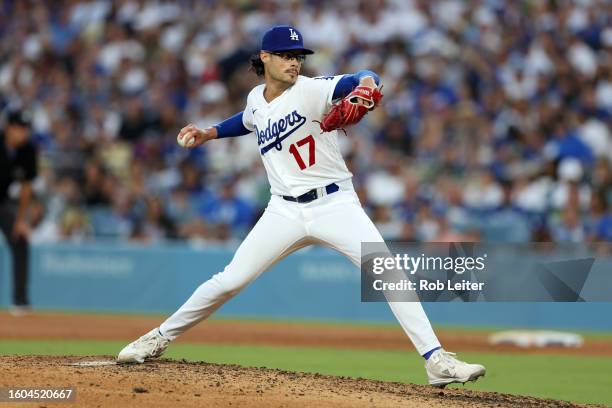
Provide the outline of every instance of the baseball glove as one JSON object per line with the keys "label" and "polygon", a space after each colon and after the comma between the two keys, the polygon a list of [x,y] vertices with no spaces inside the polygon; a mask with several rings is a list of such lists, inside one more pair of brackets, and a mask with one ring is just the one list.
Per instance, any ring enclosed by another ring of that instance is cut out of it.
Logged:
{"label": "baseball glove", "polygon": [[327,132],[338,129],[342,129],[346,126],[352,125],[358,122],[370,111],[375,109],[383,96],[381,89],[360,85],[355,88],[352,92],[333,106],[328,113],[324,116],[322,121],[318,122],[323,132]]}

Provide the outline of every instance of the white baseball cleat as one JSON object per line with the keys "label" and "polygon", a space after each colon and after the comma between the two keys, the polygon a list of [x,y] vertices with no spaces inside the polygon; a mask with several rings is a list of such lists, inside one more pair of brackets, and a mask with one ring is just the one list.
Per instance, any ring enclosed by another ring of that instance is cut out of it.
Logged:
{"label": "white baseball cleat", "polygon": [[117,358],[117,363],[143,363],[145,360],[155,358],[161,356],[168,346],[171,341],[161,335],[158,328],[155,328],[135,341],[129,344],[121,350]]}
{"label": "white baseball cleat", "polygon": [[486,370],[484,366],[477,364],[470,364],[459,360],[455,358],[455,353],[448,352],[443,349],[439,349],[434,352],[426,362],[425,366],[428,376],[429,384],[438,387],[443,388],[447,385],[453,383],[464,383],[470,381],[474,381],[480,377],[485,375]]}

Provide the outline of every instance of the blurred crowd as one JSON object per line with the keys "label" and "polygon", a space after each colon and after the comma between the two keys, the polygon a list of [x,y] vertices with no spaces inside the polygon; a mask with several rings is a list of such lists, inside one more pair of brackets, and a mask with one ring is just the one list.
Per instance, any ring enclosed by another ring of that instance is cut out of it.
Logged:
{"label": "blurred crowd", "polygon": [[31,214],[34,243],[67,240],[116,239],[144,242],[181,239],[197,243],[239,242],[257,220],[269,198],[269,187],[253,135],[211,142],[191,152],[176,145],[177,130],[191,122],[204,128],[244,109],[246,94],[259,80],[248,68],[249,56],[258,51],[261,35],[271,24],[293,24],[303,33],[306,45],[318,52],[306,60],[302,72],[309,76],[349,73],[368,68],[380,74],[384,87],[383,105],[339,139],[361,201],[386,239],[426,241],[565,242],[612,241],[612,1],[602,0],[513,0],[215,1],[196,0],[186,1],[2,1],[0,12],[0,107],[25,106],[33,113],[33,137],[41,150],[40,175],[35,184],[37,198]]}

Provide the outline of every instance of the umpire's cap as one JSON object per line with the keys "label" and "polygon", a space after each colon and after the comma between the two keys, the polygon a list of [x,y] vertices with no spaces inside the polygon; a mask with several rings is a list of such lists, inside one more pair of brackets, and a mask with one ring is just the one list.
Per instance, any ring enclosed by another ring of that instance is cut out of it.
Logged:
{"label": "umpire's cap", "polygon": [[5,123],[8,125],[17,125],[29,128],[31,123],[31,118],[29,112],[24,110],[20,110],[12,109],[5,112]]}
{"label": "umpire's cap", "polygon": [[279,25],[271,28],[265,32],[263,36],[261,49],[264,51],[274,52],[293,51],[293,50],[300,51],[304,54],[314,54],[314,51],[304,48],[303,39],[301,33],[293,27],[286,25]]}

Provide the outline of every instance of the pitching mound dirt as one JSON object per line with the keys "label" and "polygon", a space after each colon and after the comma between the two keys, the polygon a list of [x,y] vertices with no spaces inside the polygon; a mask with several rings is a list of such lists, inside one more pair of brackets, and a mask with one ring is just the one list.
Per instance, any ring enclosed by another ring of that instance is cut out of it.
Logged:
{"label": "pitching mound dirt", "polygon": [[586,406],[557,401],[495,393],[486,393],[453,388],[441,390],[426,386],[300,373],[260,368],[247,368],[238,366],[168,360],[164,359],[140,365],[72,365],[85,362],[114,361],[111,356],[93,357],[0,356],[0,387],[62,387],[73,386],[76,390],[76,402],[66,404],[46,403],[19,403],[18,407],[65,406],[92,407],[237,407],[351,407],[565,407]]}

